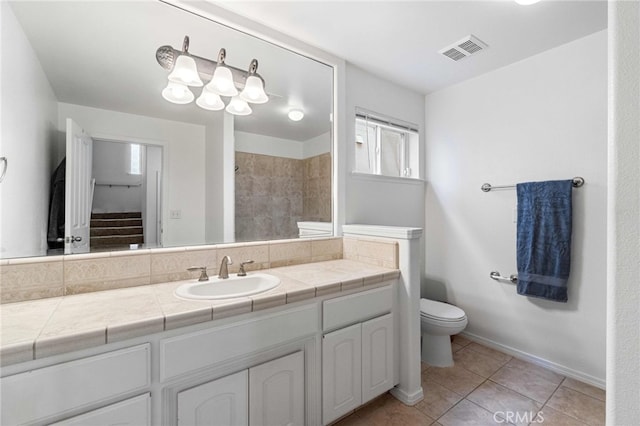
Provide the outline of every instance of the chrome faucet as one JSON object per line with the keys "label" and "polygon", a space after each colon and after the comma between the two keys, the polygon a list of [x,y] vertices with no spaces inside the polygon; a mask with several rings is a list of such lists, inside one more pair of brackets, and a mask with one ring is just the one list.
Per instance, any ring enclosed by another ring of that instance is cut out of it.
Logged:
{"label": "chrome faucet", "polygon": [[210,280],[207,274],[207,270],[206,266],[201,266],[203,267],[191,267],[186,269],[189,271],[200,271],[200,276],[197,280],[201,282]]}
{"label": "chrome faucet", "polygon": [[244,266],[247,264],[251,264],[255,262],[252,260],[247,260],[245,261],[240,263],[240,266],[239,271],[237,274],[237,276],[242,277],[247,275],[246,270],[245,272]]}
{"label": "chrome faucet", "polygon": [[221,263],[218,277],[222,279],[227,279],[229,278],[228,269],[228,265],[233,264],[233,263],[232,259],[228,256],[224,256],[222,259]]}

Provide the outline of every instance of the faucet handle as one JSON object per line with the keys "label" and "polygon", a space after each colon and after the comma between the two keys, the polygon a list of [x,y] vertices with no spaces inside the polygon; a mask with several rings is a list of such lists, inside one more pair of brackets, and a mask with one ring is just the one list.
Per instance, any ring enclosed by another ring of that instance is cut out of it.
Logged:
{"label": "faucet handle", "polygon": [[203,266],[199,267],[190,267],[186,269],[191,272],[196,271],[200,271],[201,273],[199,279],[198,277],[198,281],[208,281],[209,279],[208,275],[207,274],[207,270],[206,266]]}
{"label": "faucet handle", "polygon": [[244,268],[244,265],[254,263],[254,260],[247,260],[245,261],[240,263],[239,271],[237,274],[237,276],[246,276],[247,274]]}

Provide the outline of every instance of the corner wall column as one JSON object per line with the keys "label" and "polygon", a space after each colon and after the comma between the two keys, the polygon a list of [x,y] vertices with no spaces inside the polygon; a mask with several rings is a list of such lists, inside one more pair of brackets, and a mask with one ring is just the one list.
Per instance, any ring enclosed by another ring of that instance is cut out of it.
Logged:
{"label": "corner wall column", "polygon": [[423,232],[422,228],[410,228],[390,226],[358,225],[343,225],[343,233],[344,237],[361,237],[366,236],[397,241],[399,246],[399,265],[400,273],[398,293],[400,344],[398,353],[399,357],[399,383],[391,392],[398,400],[408,405],[414,405],[423,399],[423,390],[421,386],[420,325],[420,238]]}

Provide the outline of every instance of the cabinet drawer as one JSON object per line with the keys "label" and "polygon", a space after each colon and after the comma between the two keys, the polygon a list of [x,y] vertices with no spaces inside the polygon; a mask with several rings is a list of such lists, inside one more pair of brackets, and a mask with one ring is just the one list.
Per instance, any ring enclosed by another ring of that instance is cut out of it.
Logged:
{"label": "cabinet drawer", "polygon": [[213,366],[217,363],[247,354],[263,350],[270,347],[307,336],[319,330],[319,317],[317,303],[249,320],[233,323],[217,328],[204,330],[186,335],[165,339],[160,342],[160,356],[161,366],[160,370],[161,382],[197,371],[201,369]]}
{"label": "cabinet drawer", "polygon": [[122,426],[150,426],[151,422],[150,415],[150,403],[151,395],[148,393],[143,395],[114,404],[77,416],[49,425],[52,426],[109,426],[113,425]]}
{"label": "cabinet drawer", "polygon": [[326,331],[339,328],[370,319],[377,316],[391,312],[393,303],[393,285],[388,287],[380,288],[333,299],[323,302],[323,331]]}
{"label": "cabinet drawer", "polygon": [[125,394],[148,389],[150,382],[150,344],[137,346],[47,367],[2,378],[0,382],[2,394],[2,406],[1,425],[8,425],[28,423],[104,401]]}

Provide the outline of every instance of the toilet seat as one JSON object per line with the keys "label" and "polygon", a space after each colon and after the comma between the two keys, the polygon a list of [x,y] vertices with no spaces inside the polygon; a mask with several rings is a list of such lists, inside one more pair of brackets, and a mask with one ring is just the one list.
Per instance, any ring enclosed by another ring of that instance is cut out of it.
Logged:
{"label": "toilet seat", "polygon": [[433,320],[439,322],[459,322],[466,321],[466,315],[464,311],[456,306],[441,302],[425,299],[420,299],[420,314],[422,319]]}

